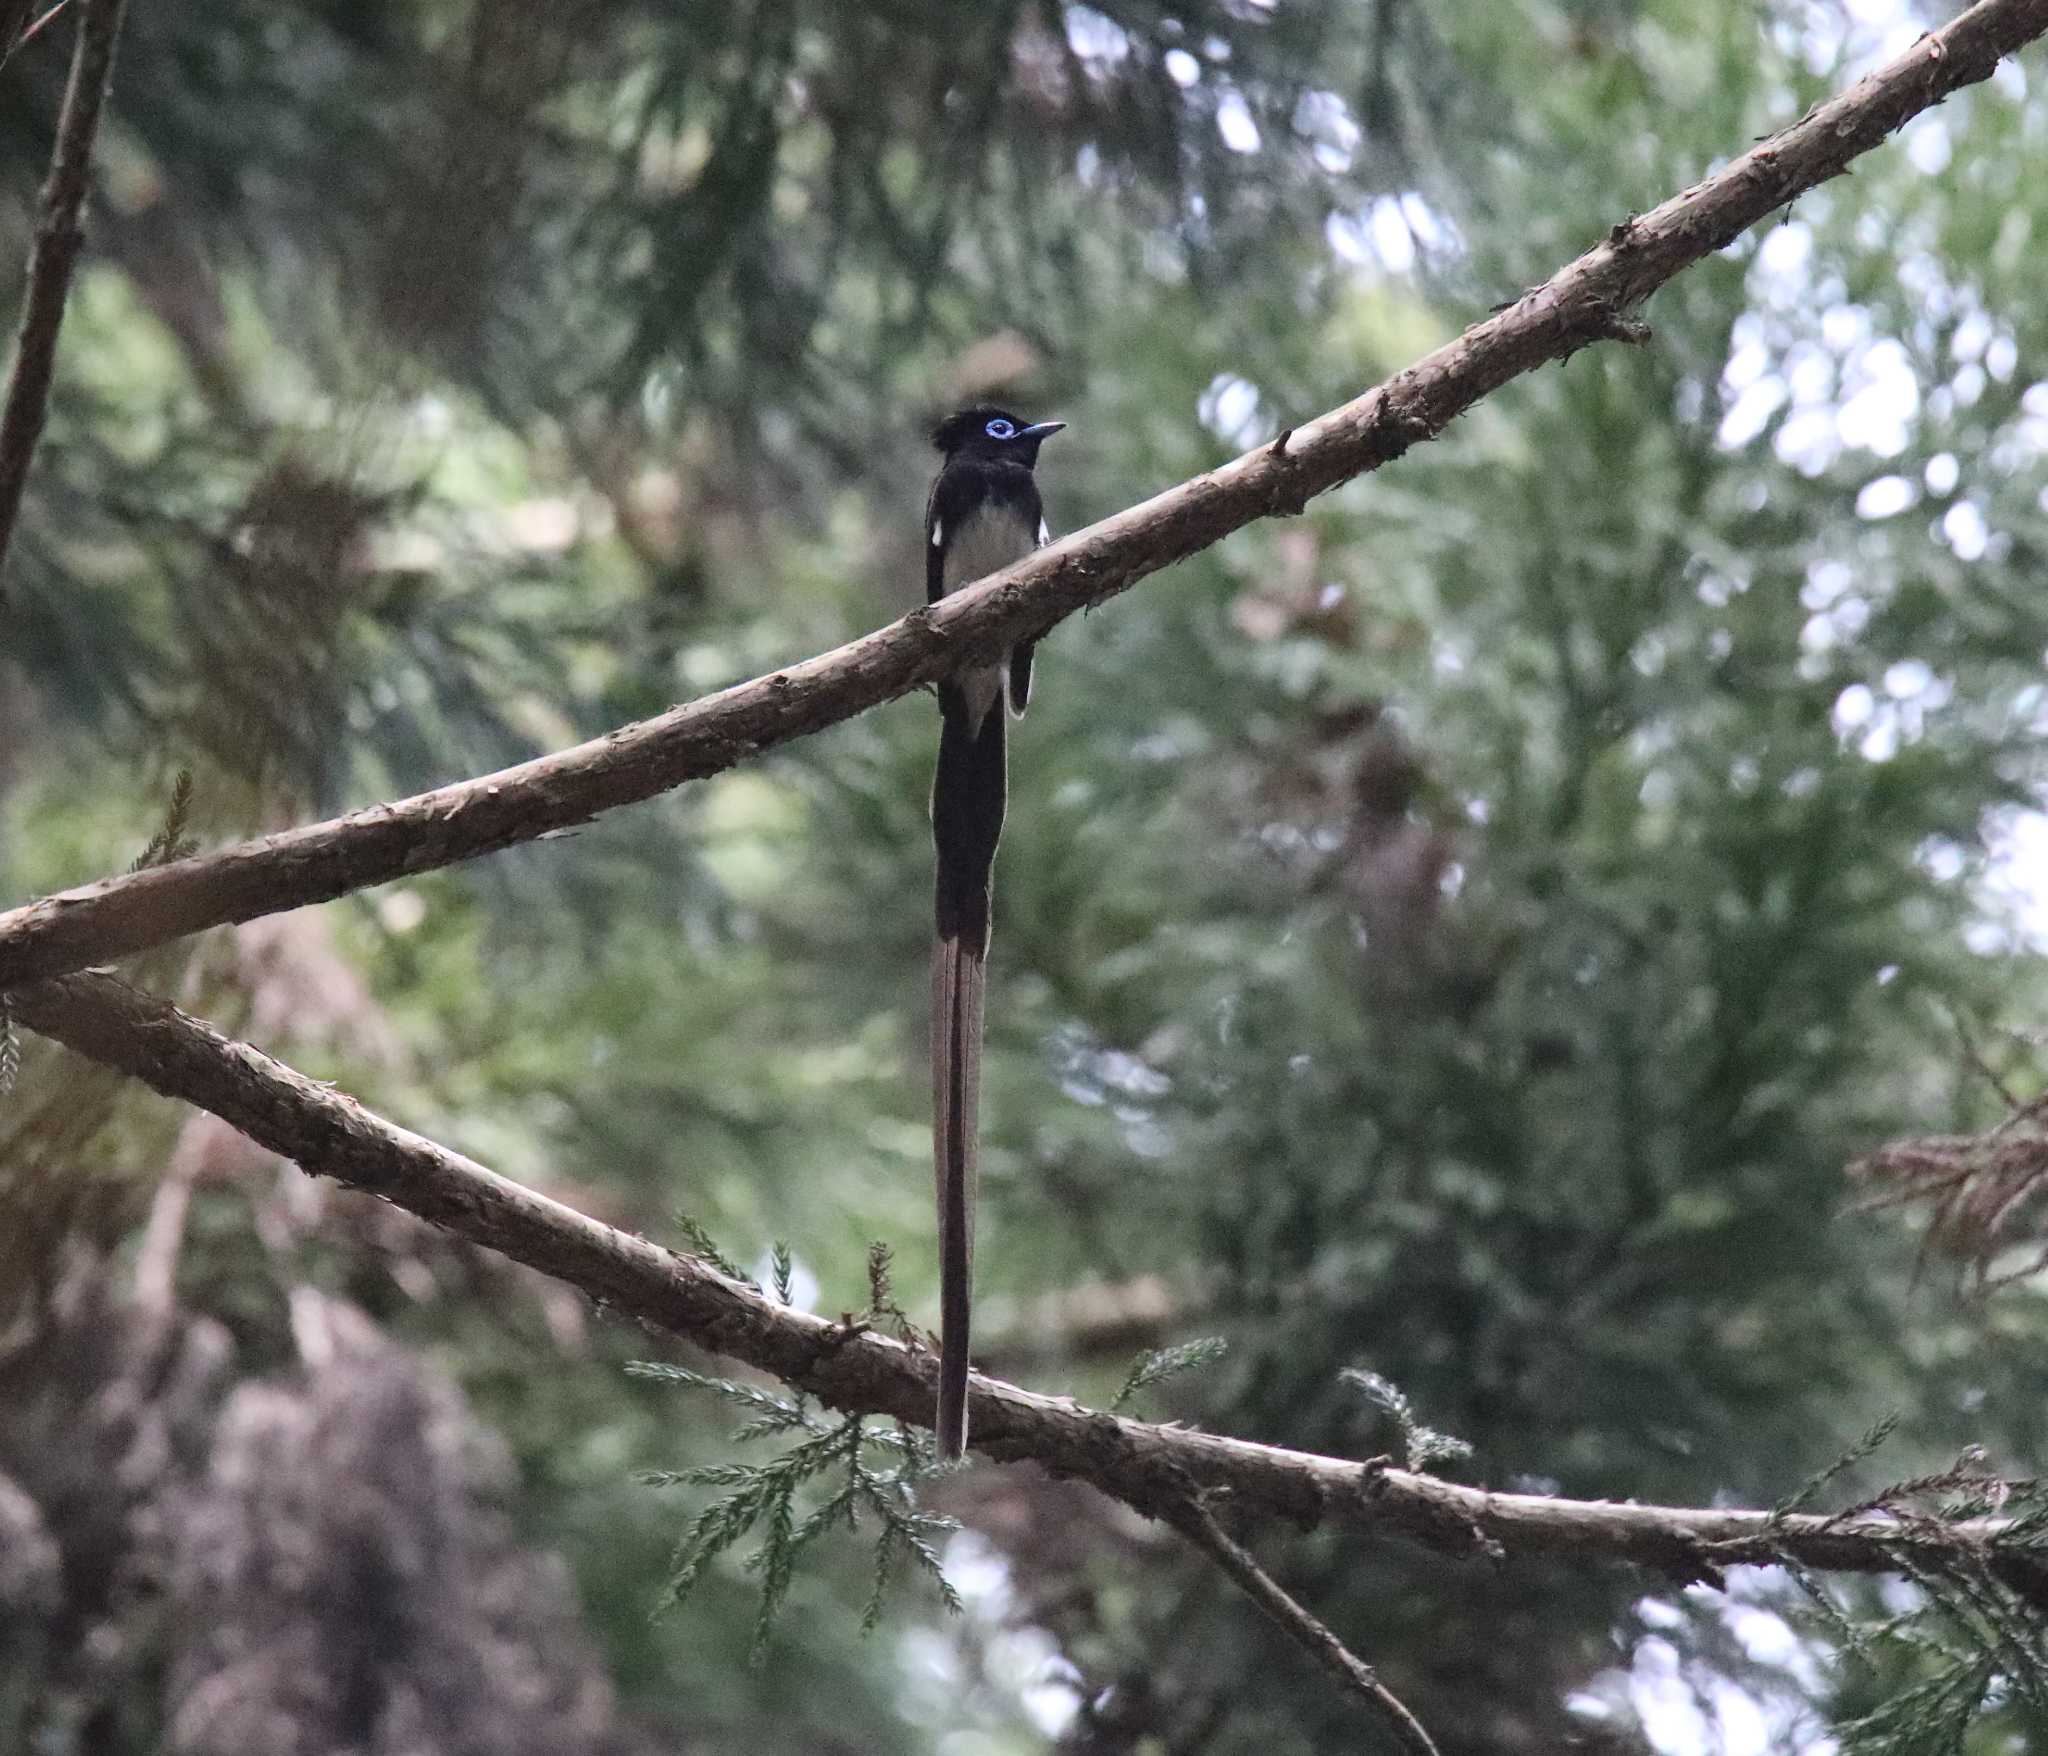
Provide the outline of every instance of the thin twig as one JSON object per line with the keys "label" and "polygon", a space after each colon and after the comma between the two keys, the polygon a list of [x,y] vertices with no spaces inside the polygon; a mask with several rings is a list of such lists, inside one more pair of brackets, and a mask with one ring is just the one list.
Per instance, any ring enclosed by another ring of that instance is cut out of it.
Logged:
{"label": "thin twig", "polygon": [[1988,78],[2001,57],[2048,31],[2048,0],[1983,0],[1894,60],[1687,190],[1617,228],[1551,279],[1358,399],[1293,428],[1284,456],[1269,444],[1051,546],[984,582],[839,649],[553,755],[417,796],[125,878],[109,879],[0,915],[0,987],[101,963],[201,930],[321,901],[532,840],[726,769],[788,740],[817,732],[1024,641],[1261,518],[1299,511],[1307,500],[1399,457],[1507,382],[1629,328],[1627,319],[1658,287],[1821,182],[1956,89]]}
{"label": "thin twig", "polygon": [[1959,1009],[1948,1008],[1954,1030],[1968,1065],[1990,1084],[2004,1102],[2009,1112],[2016,1112],[2022,1108],[2022,1102],[2010,1085],[1990,1063],[1963,1013]]}
{"label": "thin twig", "polygon": [[[71,0],[56,0],[53,4],[22,31],[12,47],[17,50],[31,42],[71,5]],[[21,7],[24,17],[33,7],[33,0]]]}
{"label": "thin twig", "polygon": [[167,1329],[176,1308],[176,1280],[193,1194],[212,1137],[216,1139],[219,1121],[203,1110],[188,1115],[154,1195],[136,1257],[133,1279],[133,1302],[138,1313],[154,1329]]}
{"label": "thin twig", "polygon": [[[379,1117],[348,1097],[105,973],[88,972],[25,985],[12,996],[22,1024],[174,1097],[200,1106],[310,1172],[377,1196],[458,1237],[540,1270],[622,1316],[669,1332],[775,1376],[840,1411],[869,1413],[930,1426],[937,1362],[928,1351],[783,1305],[687,1256],[599,1222]],[[1120,1417],[977,1375],[970,1386],[975,1450],[998,1460],[1028,1460],[1089,1483],[1148,1516],[1166,1517],[1193,1492],[1226,1491],[1244,1516],[1406,1539],[1451,1557],[1552,1555],[1581,1565],[1625,1560],[1673,1577],[1710,1578],[1733,1564],[1790,1561],[1817,1569],[1880,1573],[1967,1556],[2038,1590],[2031,1556],[2007,1546],[2013,1521],[1996,1517],[1902,1522],[1882,1513],[1847,1520],[1735,1508],[1680,1508],[1487,1491],[1429,1475]]]}
{"label": "thin twig", "polygon": [[45,422],[60,329],[83,236],[82,212],[89,185],[92,150],[111,76],[115,48],[125,9],[125,0],[86,0],[59,120],[51,167],[42,193],[21,320],[0,418],[0,577],[19,516],[27,478]]}
{"label": "thin twig", "polygon": [[1224,1573],[1256,1603],[1258,1607],[1343,1687],[1387,1723],[1403,1748],[1418,1756],[1440,1756],[1437,1747],[1415,1715],[1380,1679],[1375,1669],[1352,1653],[1330,1629],[1274,1581],[1249,1552],[1223,1530],[1199,1493],[1165,1516],[1189,1541],[1209,1555]]}

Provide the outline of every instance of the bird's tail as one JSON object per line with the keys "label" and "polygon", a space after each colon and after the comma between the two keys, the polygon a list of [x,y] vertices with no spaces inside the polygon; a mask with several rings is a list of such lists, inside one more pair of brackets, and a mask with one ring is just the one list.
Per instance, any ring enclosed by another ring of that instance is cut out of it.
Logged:
{"label": "bird's tail", "polygon": [[950,687],[941,690],[943,723],[931,805],[936,857],[935,932],[931,992],[934,1141],[941,1279],[940,1389],[935,1427],[940,1458],[962,1456],[966,1440],[974,1212],[978,1158],[978,1107],[985,1004],[985,971],[992,916],[992,873],[1004,813],[1006,786],[1005,722],[1000,703],[982,713],[978,727],[965,697]]}

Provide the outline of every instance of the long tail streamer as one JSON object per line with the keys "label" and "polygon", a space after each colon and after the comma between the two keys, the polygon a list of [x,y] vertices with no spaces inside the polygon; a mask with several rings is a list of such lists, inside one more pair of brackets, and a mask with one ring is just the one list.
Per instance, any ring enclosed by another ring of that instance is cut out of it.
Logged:
{"label": "long tail streamer", "polygon": [[940,693],[944,721],[931,805],[936,855],[935,933],[931,987],[934,1153],[941,1269],[940,1388],[935,1428],[941,1458],[962,1456],[966,1444],[974,1217],[978,1160],[978,1111],[985,1008],[985,970],[992,916],[992,872],[1006,804],[1005,718],[1000,703],[985,711],[977,728],[965,697],[949,686]]}

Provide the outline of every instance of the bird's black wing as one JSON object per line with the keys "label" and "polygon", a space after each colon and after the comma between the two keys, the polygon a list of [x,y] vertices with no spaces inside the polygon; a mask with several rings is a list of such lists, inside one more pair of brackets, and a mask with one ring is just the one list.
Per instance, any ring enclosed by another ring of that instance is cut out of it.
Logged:
{"label": "bird's black wing", "polygon": [[935,479],[928,502],[924,526],[928,605],[936,603],[945,593],[944,567],[945,549],[949,534],[958,531],[987,495],[987,482],[980,470],[951,464]]}
{"label": "bird's black wing", "polygon": [[[1013,648],[1010,655],[1008,674],[1008,708],[1012,717],[1022,717],[1030,702],[1035,641],[1024,641]],[[1035,481],[1031,483],[1030,498],[1031,522],[1037,533],[1037,546],[1043,548],[1050,539]]]}

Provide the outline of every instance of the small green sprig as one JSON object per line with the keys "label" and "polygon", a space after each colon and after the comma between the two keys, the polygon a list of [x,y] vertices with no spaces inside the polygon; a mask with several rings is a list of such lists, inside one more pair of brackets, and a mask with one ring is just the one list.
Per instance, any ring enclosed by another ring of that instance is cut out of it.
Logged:
{"label": "small green sprig", "polygon": [[1824,1487],[1876,1452],[1890,1439],[1900,1423],[1899,1414],[1892,1412],[1881,1417],[1853,1444],[1831,1463],[1813,1475],[1792,1494],[1778,1503],[1770,1514],[1774,1523],[1810,1505]]}
{"label": "small green sprig", "polygon": [[1402,1461],[1405,1468],[1423,1474],[1435,1463],[1464,1460],[1473,1454],[1471,1443],[1422,1424],[1406,1395],[1388,1379],[1367,1369],[1346,1368],[1339,1373],[1342,1380],[1393,1421],[1400,1437]]}
{"label": "small green sprig", "polygon": [[1110,1405],[1113,1412],[1120,1411],[1140,1392],[1190,1371],[1202,1368],[1222,1358],[1228,1351],[1228,1341],[1220,1337],[1204,1337],[1146,1353],[1135,1362],[1125,1382]]}
{"label": "small green sprig", "polygon": [[759,1283],[743,1271],[723,1253],[705,1226],[692,1215],[679,1211],[673,1215],[673,1222],[686,1240],[689,1254],[696,1256],[729,1279],[759,1290]]}
{"label": "small green sprig", "polygon": [[916,1338],[916,1330],[894,1293],[892,1277],[893,1267],[893,1250],[885,1241],[875,1240],[869,1244],[867,1267],[869,1302],[865,1320],[872,1327],[881,1327],[885,1324],[898,1340],[910,1343]]}
{"label": "small green sprig", "polygon": [[[1916,1588],[1911,1604],[1879,1619],[1851,1616],[1824,1582],[1797,1565],[1789,1571],[1843,1662],[1887,1673],[1902,1664],[1911,1679],[1869,1712],[1836,1727],[1841,1756],[1960,1756],[1993,1723],[2037,1727],[2048,1719],[2048,1483],[2001,1478],[1988,1469],[1981,1449],[1970,1447],[1945,1469],[1891,1483],[1826,1517],[1829,1524],[1877,1517],[1896,1529],[1897,1571]],[[1820,1489],[1880,1446],[1898,1423],[1887,1417],[1774,1511],[1774,1523],[1809,1505]],[[1987,1541],[1942,1543],[1928,1541],[1956,1522],[1997,1517],[2002,1525]]]}
{"label": "small green sprig", "polygon": [[927,1442],[908,1429],[871,1423],[859,1415],[828,1419],[803,1396],[792,1398],[662,1362],[635,1362],[627,1368],[634,1375],[716,1395],[746,1411],[748,1418],[732,1434],[736,1445],[776,1436],[800,1435],[800,1441],[766,1462],[721,1462],[679,1471],[645,1471],[639,1479],[650,1487],[685,1486],[726,1490],[696,1515],[677,1543],[665,1592],[667,1607],[685,1600],[717,1558],[758,1530],[761,1542],[741,1565],[762,1582],[752,1648],[756,1659],[764,1651],[805,1549],[836,1526],[857,1534],[864,1516],[878,1524],[872,1586],[861,1623],[864,1634],[878,1625],[893,1577],[906,1556],[932,1581],[947,1609],[958,1612],[962,1603],[943,1571],[937,1545],[957,1522],[918,1509],[915,1490],[938,1470]]}
{"label": "small green sprig", "polygon": [[197,850],[198,842],[186,834],[194,791],[193,775],[189,769],[181,769],[175,778],[165,818],[130,866],[131,873],[182,860]]}
{"label": "small green sprig", "polygon": [[794,1276],[794,1262],[792,1248],[786,1241],[778,1239],[771,1244],[771,1267],[774,1292],[779,1303],[789,1307],[793,1302],[792,1291]]}

